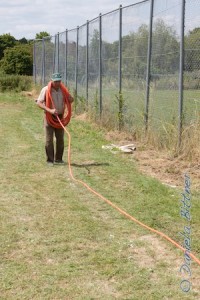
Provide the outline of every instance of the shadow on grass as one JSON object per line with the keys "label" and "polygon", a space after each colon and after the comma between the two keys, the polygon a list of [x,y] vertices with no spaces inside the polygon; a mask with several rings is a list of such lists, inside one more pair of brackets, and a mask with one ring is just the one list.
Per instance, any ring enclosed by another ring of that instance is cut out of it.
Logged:
{"label": "shadow on grass", "polygon": [[88,171],[88,174],[90,174],[90,170],[89,167],[93,167],[93,166],[97,167],[102,166],[107,166],[111,165],[109,163],[105,163],[91,162],[87,162],[85,163],[79,164],[75,163],[71,163],[71,166],[75,167],[84,168]]}

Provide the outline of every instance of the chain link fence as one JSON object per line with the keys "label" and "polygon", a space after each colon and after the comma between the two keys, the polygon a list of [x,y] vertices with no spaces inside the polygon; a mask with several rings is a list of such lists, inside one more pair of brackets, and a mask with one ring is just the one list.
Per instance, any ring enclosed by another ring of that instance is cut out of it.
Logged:
{"label": "chain link fence", "polygon": [[36,84],[45,85],[50,79],[52,73],[58,72],[62,74],[64,82],[75,97],[75,107],[77,114],[88,110],[96,120],[100,119],[110,129],[123,129],[132,133],[140,135],[148,132],[153,138],[157,137],[162,143],[179,143],[184,128],[199,123],[200,107],[200,31],[199,23],[200,9],[200,0],[146,0],[125,7],[121,6],[117,9],[87,22],[81,26],[50,37],[34,41],[34,79]]}

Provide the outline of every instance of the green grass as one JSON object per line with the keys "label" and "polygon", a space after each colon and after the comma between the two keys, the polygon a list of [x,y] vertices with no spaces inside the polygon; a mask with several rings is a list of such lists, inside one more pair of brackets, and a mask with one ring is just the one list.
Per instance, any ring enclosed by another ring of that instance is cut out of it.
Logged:
{"label": "green grass", "polygon": [[[150,300],[161,299],[200,299],[199,283],[200,267],[193,261],[192,266],[192,291],[184,295],[179,286],[182,279],[178,270],[184,262],[184,254],[168,242],[128,220],[96,196],[90,193],[82,186],[72,181],[67,166],[55,166],[51,168],[45,165],[44,141],[42,120],[43,114],[36,106],[34,101],[18,94],[1,92],[0,97],[0,171],[1,241],[1,274],[0,299],[89,299],[146,299]],[[97,191],[124,210],[146,224],[164,232],[180,243],[184,242],[179,234],[186,222],[180,217],[180,202],[182,190],[175,190],[165,186],[156,180],[140,174],[135,166],[134,155],[128,156],[121,153],[114,154],[101,148],[107,143],[104,137],[104,131],[85,122],[73,118],[68,128],[72,137],[72,149],[71,158],[75,177],[84,181]],[[192,190],[192,251],[200,257],[199,233],[200,218],[199,191]],[[65,160],[67,159],[67,137],[66,139]]]}

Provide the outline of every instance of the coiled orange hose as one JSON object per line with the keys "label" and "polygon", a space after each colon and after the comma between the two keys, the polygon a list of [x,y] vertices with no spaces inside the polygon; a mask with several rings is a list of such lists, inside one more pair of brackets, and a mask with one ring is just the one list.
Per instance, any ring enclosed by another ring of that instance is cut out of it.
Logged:
{"label": "coiled orange hose", "polygon": [[[51,125],[52,127],[57,128],[61,128],[64,126],[66,126],[69,122],[71,118],[71,103],[69,100],[70,95],[68,90],[64,85],[63,83],[60,83],[60,87],[63,95],[64,103],[64,104],[67,109],[67,114],[62,116],[61,123],[59,123],[58,119],[53,115],[47,111],[46,110],[46,115],[47,123]],[[49,82],[48,87],[46,94],[46,106],[49,108],[55,108],[55,107],[51,94],[52,82]],[[62,123],[62,126],[61,125]]]}

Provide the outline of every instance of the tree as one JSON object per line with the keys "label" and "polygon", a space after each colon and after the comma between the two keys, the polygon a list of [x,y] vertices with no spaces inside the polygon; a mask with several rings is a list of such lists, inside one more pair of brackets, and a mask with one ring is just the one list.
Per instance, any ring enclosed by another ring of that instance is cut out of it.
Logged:
{"label": "tree", "polygon": [[28,40],[24,37],[20,39],[17,41],[21,44],[28,44]]}
{"label": "tree", "polygon": [[195,28],[191,31],[189,33],[185,38],[185,68],[187,71],[191,71],[198,70],[200,69],[200,27],[196,28]]}
{"label": "tree", "polygon": [[100,36],[99,35],[99,31],[96,29],[94,29],[93,34],[90,41],[89,42],[89,75],[91,80],[95,80],[98,78],[99,60],[99,40]]}
{"label": "tree", "polygon": [[148,41],[148,34],[149,30],[147,25],[143,24],[139,27],[139,28],[137,32],[131,32],[129,35],[123,36],[122,40],[123,58],[122,71],[123,69],[123,77],[129,79],[135,77],[144,79],[146,76],[147,55]]}
{"label": "tree", "polygon": [[50,34],[45,31],[43,31],[41,32],[36,34],[35,40],[36,39],[42,39],[46,37],[50,37]]}
{"label": "tree", "polygon": [[7,74],[29,75],[32,75],[32,67],[33,63],[32,50],[32,46],[30,45],[18,45],[16,46],[11,48],[7,48],[4,52],[4,56],[2,60],[1,61],[1,70]]}
{"label": "tree", "polygon": [[177,39],[176,31],[174,30],[172,26],[168,26],[162,19],[158,19],[154,25],[152,47],[152,71],[155,73],[160,74],[175,73],[179,68],[179,43]]}
{"label": "tree", "polygon": [[0,61],[3,58],[4,54],[4,50],[8,48],[10,48],[16,45],[17,41],[15,38],[8,33],[9,34],[6,34],[0,35]]}

